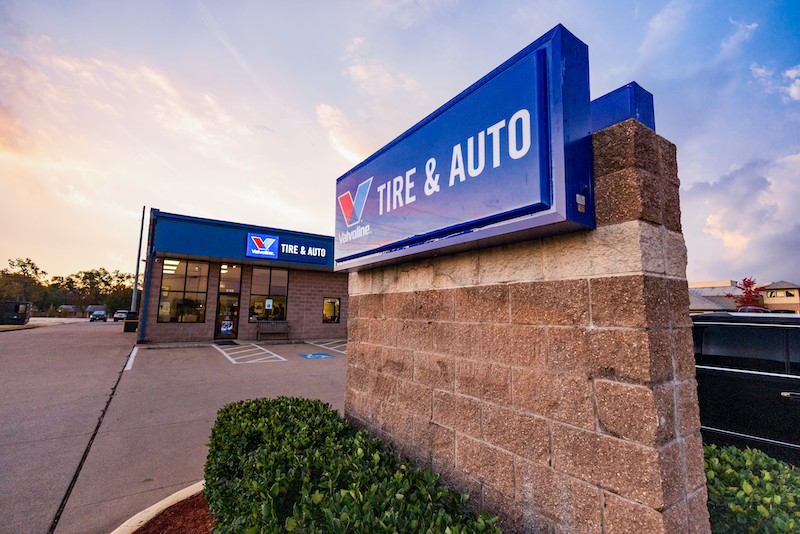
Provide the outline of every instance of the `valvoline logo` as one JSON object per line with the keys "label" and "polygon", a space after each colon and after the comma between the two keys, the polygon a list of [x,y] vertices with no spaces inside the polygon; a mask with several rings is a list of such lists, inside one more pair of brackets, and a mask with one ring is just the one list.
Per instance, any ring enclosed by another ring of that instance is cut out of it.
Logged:
{"label": "valvoline logo", "polygon": [[279,237],[268,235],[248,233],[248,239],[246,256],[251,257],[255,257],[278,258],[279,248]]}
{"label": "valvoline logo", "polygon": [[338,197],[338,202],[344,216],[345,221],[348,227],[350,227],[360,222],[371,186],[372,181],[374,177],[370,177],[369,179],[359,184],[356,193],[355,199],[353,199],[350,191],[343,194]]}

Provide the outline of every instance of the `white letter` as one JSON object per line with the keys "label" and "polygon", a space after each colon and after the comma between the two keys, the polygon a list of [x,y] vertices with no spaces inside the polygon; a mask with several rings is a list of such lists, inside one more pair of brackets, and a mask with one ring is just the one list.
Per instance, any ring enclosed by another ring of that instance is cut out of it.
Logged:
{"label": "white letter", "polygon": [[411,195],[410,192],[414,186],[414,182],[410,181],[410,177],[416,172],[416,167],[406,172],[405,193],[405,201],[407,205],[415,201],[416,199],[415,195]]}
{"label": "white letter", "polygon": [[468,140],[468,172],[471,177],[476,177],[483,171],[485,164],[485,132],[481,131],[478,135],[478,166],[474,167],[474,138],[470,137]]}
{"label": "white letter", "polygon": [[379,193],[379,215],[383,215],[383,194],[387,184],[385,183],[380,186],[376,189]]}
{"label": "white letter", "polygon": [[460,181],[465,181],[462,149],[460,144],[456,144],[453,149],[453,154],[451,162],[451,173],[450,175],[449,186],[453,186],[454,182],[455,176],[459,176]]}
{"label": "white letter", "polygon": [[[509,139],[509,154],[512,159],[519,159],[527,153],[530,147],[531,143],[530,116],[529,110],[521,109],[510,118],[508,131]],[[516,140],[516,121],[522,120],[522,146],[518,151]]]}
{"label": "white letter", "polygon": [[506,122],[503,120],[494,125],[487,129],[488,134],[492,137],[493,161],[493,168],[497,168],[500,164],[500,140],[499,133],[501,129],[505,127]]}
{"label": "white letter", "polygon": [[393,182],[392,209],[397,209],[398,203],[401,208],[403,205],[403,176],[399,176],[394,178]]}

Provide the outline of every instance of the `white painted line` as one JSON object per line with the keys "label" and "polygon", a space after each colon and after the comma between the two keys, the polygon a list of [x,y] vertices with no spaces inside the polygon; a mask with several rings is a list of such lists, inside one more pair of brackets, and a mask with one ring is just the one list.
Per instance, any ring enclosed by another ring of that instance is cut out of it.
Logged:
{"label": "white painted line", "polygon": [[134,362],[135,356],[138,350],[138,347],[134,347],[130,355],[127,363],[124,369],[125,370],[131,370],[132,366]]}
{"label": "white painted line", "polygon": [[[342,354],[347,354],[346,350],[342,350],[338,349],[328,345],[334,343],[341,343],[340,339],[339,340],[331,341],[321,344],[308,341],[305,341],[305,343],[341,353]],[[339,347],[346,347],[346,343],[337,345]]]}
{"label": "white painted line", "polygon": [[[213,345],[216,349],[224,355],[231,363],[235,364],[256,363],[274,361],[287,361],[286,359],[264,348],[254,344],[248,345],[238,345],[237,348],[232,351],[228,352],[218,345]],[[269,356],[253,360],[243,361],[238,361],[246,358],[251,358],[255,356],[260,356],[265,354],[269,354]],[[236,350],[240,347],[247,347],[246,350]],[[234,359],[231,355],[237,355]]]}

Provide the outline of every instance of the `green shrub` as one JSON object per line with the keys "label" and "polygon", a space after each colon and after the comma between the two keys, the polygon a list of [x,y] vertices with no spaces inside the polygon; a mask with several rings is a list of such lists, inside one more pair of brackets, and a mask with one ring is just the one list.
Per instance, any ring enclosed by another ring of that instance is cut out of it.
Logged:
{"label": "green shrub", "polygon": [[751,449],[741,450],[734,447],[719,448],[715,445],[704,446],[706,475],[708,483],[708,506],[713,534],[752,534],[795,533],[800,532],[800,473],[795,467],[772,458],[760,451]]}
{"label": "green shrub", "polygon": [[397,460],[393,450],[384,450],[381,442],[354,428],[327,405],[315,400],[281,397],[276,399],[259,399],[233,403],[220,410],[212,431],[209,454],[205,468],[205,493],[215,520],[215,534],[262,534],[283,532],[332,534],[347,533],[400,533],[463,534],[481,532],[499,534],[500,530],[485,512],[478,516],[466,513],[464,507],[466,496],[449,492],[430,471],[415,469],[410,463]]}

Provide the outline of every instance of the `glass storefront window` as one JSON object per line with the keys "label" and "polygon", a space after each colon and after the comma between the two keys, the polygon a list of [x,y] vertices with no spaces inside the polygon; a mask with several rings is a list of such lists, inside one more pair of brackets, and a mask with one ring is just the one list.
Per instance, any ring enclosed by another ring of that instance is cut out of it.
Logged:
{"label": "glass storefront window", "polygon": [[199,262],[164,258],[163,263],[163,269],[157,322],[205,322],[209,264],[205,262]]}
{"label": "glass storefront window", "polygon": [[323,305],[323,323],[339,323],[340,298],[324,298]]}
{"label": "glass storefront window", "polygon": [[220,268],[220,278],[219,293],[240,293],[241,267],[242,266],[230,264],[222,264]]}
{"label": "glass storefront window", "polygon": [[288,270],[257,267],[253,267],[249,313],[249,322],[255,322],[259,320],[286,320],[288,285]]}

